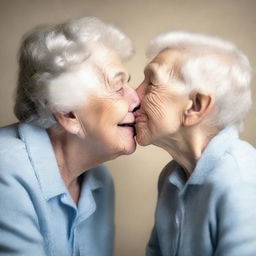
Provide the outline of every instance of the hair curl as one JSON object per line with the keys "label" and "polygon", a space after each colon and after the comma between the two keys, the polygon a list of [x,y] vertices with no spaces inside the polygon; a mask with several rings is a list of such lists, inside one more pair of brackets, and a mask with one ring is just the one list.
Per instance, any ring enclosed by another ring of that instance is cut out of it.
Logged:
{"label": "hair curl", "polygon": [[[132,44],[129,38],[119,30],[111,25],[105,24],[97,18],[93,17],[84,17],[84,18],[69,21],[62,24],[39,26],[24,36],[19,52],[19,72],[16,93],[14,112],[17,118],[21,121],[30,122],[35,124],[44,128],[48,128],[57,123],[51,111],[51,105],[49,99],[49,90],[47,88],[52,80],[69,70],[75,65],[81,63],[90,57],[93,50],[92,46],[98,43],[117,52],[123,59],[130,57],[133,52]],[[72,92],[69,97],[73,97]],[[60,90],[65,90],[65,87]]]}

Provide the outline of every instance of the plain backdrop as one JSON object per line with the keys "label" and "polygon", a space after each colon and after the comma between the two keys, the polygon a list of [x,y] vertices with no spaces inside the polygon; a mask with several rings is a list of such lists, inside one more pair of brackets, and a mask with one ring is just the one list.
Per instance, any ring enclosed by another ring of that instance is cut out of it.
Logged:
{"label": "plain backdrop", "polygon": [[[17,71],[17,60],[16,55],[22,35],[36,25],[44,23],[58,23],[71,18],[78,18],[84,16],[98,16],[103,20],[119,27],[132,39],[136,48],[136,55],[126,64],[132,76],[131,84],[135,89],[143,79],[143,70],[147,60],[144,53],[147,42],[156,35],[167,30],[185,30],[193,32],[198,32],[216,35],[232,41],[242,49],[249,58],[254,72],[256,61],[256,28],[256,0],[204,0],[198,1],[186,0],[103,0],[0,0],[0,114],[0,126],[6,125],[16,121],[12,111],[13,105],[13,93],[16,85]],[[159,173],[163,167],[171,158],[167,153],[153,146],[144,148],[139,147],[133,155],[121,157],[113,161],[107,163],[115,180],[116,190],[116,256],[144,256],[144,249],[149,236],[153,221],[154,211],[157,194],[156,186]],[[256,146],[256,133],[255,128],[256,120],[254,107],[247,118],[245,131],[241,134],[243,138]],[[255,78],[252,84],[253,97],[256,101]],[[234,107],[239,107],[238,101]]]}

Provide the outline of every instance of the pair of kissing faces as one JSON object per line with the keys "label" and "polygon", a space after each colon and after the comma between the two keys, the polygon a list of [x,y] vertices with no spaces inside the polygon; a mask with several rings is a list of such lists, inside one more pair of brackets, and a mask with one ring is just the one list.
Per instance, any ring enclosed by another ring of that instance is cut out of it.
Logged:
{"label": "pair of kissing faces", "polygon": [[[173,72],[180,57],[174,50],[168,49],[162,51],[151,60],[144,70],[144,81],[134,90],[129,84],[130,77],[129,73],[124,66],[120,57],[116,52],[108,50],[102,53],[98,51],[89,58],[90,67],[97,71],[96,75],[92,72],[84,72],[89,66],[82,66],[81,71],[71,73],[72,81],[79,84],[83,81],[88,84],[93,84],[85,103],[75,111],[75,115],[79,121],[81,129],[73,133],[80,134],[86,141],[92,151],[98,152],[107,159],[113,159],[120,155],[125,155],[133,153],[136,149],[136,141],[143,146],[152,144],[156,145],[166,136],[179,128],[181,120],[180,116],[185,103],[185,96],[179,92],[179,79],[175,79]],[[84,76],[89,73],[94,74],[89,80]],[[94,78],[100,77],[99,82]],[[71,80],[66,77],[66,81]],[[98,83],[98,87],[94,85]]]}
{"label": "pair of kissing faces", "polygon": [[157,141],[179,126],[180,116],[180,112],[184,96],[177,91],[178,79],[173,78],[173,68],[178,61],[179,55],[174,50],[166,49],[153,58],[145,68],[144,73],[144,80],[135,90],[129,85],[130,77],[129,73],[125,68],[120,57],[114,52],[108,51],[103,54],[97,53],[90,58],[93,63],[102,74],[102,78],[101,89],[94,93],[91,93],[84,107],[78,110],[77,113],[83,128],[83,133],[90,137],[93,145],[99,146],[95,149],[111,153],[116,156],[124,154],[130,154],[134,152],[136,148],[135,134],[138,143],[143,146],[151,144],[157,145]]}

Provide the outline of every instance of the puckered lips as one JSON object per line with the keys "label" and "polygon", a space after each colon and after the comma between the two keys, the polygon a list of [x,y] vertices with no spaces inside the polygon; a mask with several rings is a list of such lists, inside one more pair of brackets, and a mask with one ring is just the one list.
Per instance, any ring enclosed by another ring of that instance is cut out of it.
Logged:
{"label": "puckered lips", "polygon": [[134,112],[135,121],[135,125],[136,124],[140,122],[144,121],[144,118],[141,116],[140,111],[141,110],[138,110]]}

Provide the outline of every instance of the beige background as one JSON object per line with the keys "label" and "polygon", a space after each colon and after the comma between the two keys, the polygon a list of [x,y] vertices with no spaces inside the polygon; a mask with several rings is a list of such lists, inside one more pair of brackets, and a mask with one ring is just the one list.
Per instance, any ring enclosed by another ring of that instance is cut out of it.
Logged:
{"label": "beige background", "polygon": [[[161,32],[171,29],[179,29],[218,35],[234,42],[248,55],[254,70],[256,63],[256,14],[256,0],[204,0],[198,1],[186,0],[126,0],[91,0],[47,0],[43,1],[37,0],[0,0],[0,30],[1,34],[0,61],[0,126],[16,121],[12,112],[13,102],[13,92],[15,87],[17,67],[16,54],[20,39],[24,32],[38,24],[60,22],[66,19],[87,16],[97,16],[120,27],[133,40],[137,50],[136,55],[127,65],[132,75],[131,85],[136,87],[144,77],[142,71],[146,62],[144,51],[145,46],[149,39]],[[122,157],[108,163],[115,180],[117,196],[116,201],[116,256],[139,256],[144,255],[144,249],[152,226],[156,195],[156,185],[158,175],[161,169],[171,158],[166,153],[157,148],[151,146],[146,148],[139,147],[134,155]],[[245,132],[241,135],[256,147],[256,134],[255,130],[256,120],[254,108],[247,119]],[[253,95],[256,100],[255,79],[253,85]]]}

